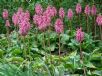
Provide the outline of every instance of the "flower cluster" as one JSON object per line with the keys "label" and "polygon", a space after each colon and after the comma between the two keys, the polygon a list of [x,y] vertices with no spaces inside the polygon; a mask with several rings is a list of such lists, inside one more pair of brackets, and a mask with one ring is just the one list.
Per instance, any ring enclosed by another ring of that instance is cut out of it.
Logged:
{"label": "flower cluster", "polygon": [[17,14],[14,13],[12,17],[12,20],[15,26],[18,24],[18,18]]}
{"label": "flower cluster", "polygon": [[91,9],[91,13],[92,15],[96,15],[97,11],[97,9],[95,5],[93,5]]}
{"label": "flower cluster", "polygon": [[10,23],[9,20],[6,20],[6,24],[5,25],[6,27],[10,27]]}
{"label": "flower cluster", "polygon": [[43,9],[41,5],[40,4],[36,4],[35,9],[35,13],[39,15],[41,15],[43,13]]}
{"label": "flower cluster", "polygon": [[[57,10],[54,6],[50,5],[47,5],[49,6],[45,9],[42,9],[44,8],[40,5],[42,4],[36,4],[35,7],[35,13],[33,17],[33,21],[36,25],[38,29],[42,31],[43,30],[44,30],[49,26],[51,25],[52,18],[56,16],[57,14]],[[27,35],[27,34],[30,29],[30,14],[28,10],[25,11],[20,7],[17,12],[13,14],[12,19],[13,24],[14,22],[14,26],[19,27],[19,33],[24,36]],[[65,16],[65,12],[63,7],[61,7],[58,12],[59,18],[57,18],[55,22],[55,26],[54,26],[57,33],[62,33],[63,31],[63,23],[62,19],[63,20]],[[97,11],[96,7],[94,4],[91,9],[89,5],[86,5],[84,12],[85,14],[89,16],[91,12],[92,15],[96,15]],[[3,14],[2,13],[3,17],[6,21],[5,25],[9,27],[10,25],[10,23],[8,19],[8,10],[4,9]],[[67,18],[70,20],[72,20],[73,16],[73,10],[69,8],[67,12]],[[75,10],[77,14],[81,14],[82,10],[81,4],[79,3],[77,3],[76,8]],[[99,17],[98,15],[96,21],[98,25],[102,25],[102,16],[99,15]]]}
{"label": "flower cluster", "polygon": [[82,32],[82,28],[78,28],[76,32],[76,39],[78,42],[82,42],[84,39],[84,32]]}
{"label": "flower cluster", "polygon": [[57,12],[56,8],[50,5],[49,5],[43,13],[43,15],[48,15],[46,16],[52,17],[56,16]]}
{"label": "flower cluster", "polygon": [[22,8],[19,8],[17,12],[13,14],[12,19],[13,22],[15,26],[18,25],[19,29],[19,31],[20,35],[25,36],[26,36],[28,32],[30,29],[30,21],[29,23],[30,18],[30,14],[28,10],[27,10],[24,12]]}
{"label": "flower cluster", "polygon": [[82,8],[80,3],[79,2],[76,6],[76,10],[75,8],[77,14],[80,14],[82,12]]}
{"label": "flower cluster", "polygon": [[64,8],[60,8],[59,11],[59,16],[62,20],[63,19],[65,15]]}
{"label": "flower cluster", "polygon": [[72,9],[68,9],[68,11],[67,16],[69,20],[71,20],[73,16],[73,12]]}
{"label": "flower cluster", "polygon": [[4,9],[2,15],[2,16],[4,19],[5,21],[6,19],[5,25],[6,27],[10,27],[10,21],[8,19],[9,14],[7,9]]}
{"label": "flower cluster", "polygon": [[99,14],[96,19],[96,23],[100,26],[102,26],[102,15]]}
{"label": "flower cluster", "polygon": [[9,13],[8,15],[8,10],[6,9],[5,8],[2,14],[2,15],[4,19],[8,19]]}
{"label": "flower cluster", "polygon": [[61,19],[60,18],[56,20],[55,25],[55,30],[58,34],[62,33],[64,28],[63,27],[63,23]]}
{"label": "flower cluster", "polygon": [[90,15],[91,10],[89,5],[86,5],[84,12],[86,15]]}
{"label": "flower cluster", "polygon": [[[33,21],[34,21],[34,23],[36,24],[39,30],[45,30],[47,28],[47,26],[49,26],[51,21],[51,19],[52,17],[56,16],[57,13],[56,8],[51,6],[48,6],[44,12],[42,12],[42,14],[38,14],[37,12],[36,13],[33,17]],[[40,7],[43,7],[39,4],[35,6],[35,11],[37,11],[37,8],[39,7],[39,10],[44,10],[41,8]],[[39,6],[40,6],[40,7]]]}

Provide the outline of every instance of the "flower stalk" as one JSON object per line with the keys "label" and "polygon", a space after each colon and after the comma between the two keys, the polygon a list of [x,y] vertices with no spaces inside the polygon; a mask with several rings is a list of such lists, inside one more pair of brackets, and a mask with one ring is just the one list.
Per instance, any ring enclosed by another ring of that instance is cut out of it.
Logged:
{"label": "flower stalk", "polygon": [[84,60],[83,59],[82,46],[81,48],[82,43],[80,41],[80,63],[82,64],[84,73],[84,76],[86,76],[86,69],[83,63]]}
{"label": "flower stalk", "polygon": [[102,30],[101,26],[99,26],[100,30],[100,38],[102,41]]}
{"label": "flower stalk", "polygon": [[59,43],[59,60],[61,55],[61,51],[60,40],[60,34],[58,34],[59,41],[58,45]]}
{"label": "flower stalk", "polygon": [[23,56],[26,60],[26,45],[25,40],[25,36],[22,37],[23,41]]}

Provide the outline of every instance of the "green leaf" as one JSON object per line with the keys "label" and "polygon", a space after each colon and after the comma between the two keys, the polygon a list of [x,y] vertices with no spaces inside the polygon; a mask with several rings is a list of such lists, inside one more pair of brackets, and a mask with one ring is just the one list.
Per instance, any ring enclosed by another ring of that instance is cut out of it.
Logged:
{"label": "green leaf", "polygon": [[67,42],[69,40],[69,36],[66,34],[61,34],[61,43],[66,44],[66,40]]}
{"label": "green leaf", "polygon": [[23,62],[25,60],[21,57],[10,57],[12,58],[8,58],[7,61],[14,62]]}
{"label": "green leaf", "polygon": [[12,55],[18,55],[22,53],[23,52],[19,49],[15,49],[12,51]]}
{"label": "green leaf", "polygon": [[92,72],[92,74],[100,76],[102,76],[102,69],[101,71],[97,70],[96,70]]}
{"label": "green leaf", "polygon": [[74,58],[76,56],[77,52],[78,51],[75,51],[70,54],[69,55],[70,58]]}
{"label": "green leaf", "polygon": [[56,39],[57,35],[55,32],[52,32],[50,35],[50,39]]}
{"label": "green leaf", "polygon": [[101,53],[95,53],[91,55],[91,60],[100,60],[102,55]]}
{"label": "green leaf", "polygon": [[60,75],[57,67],[55,67],[54,70],[55,70],[54,75],[55,76],[59,76]]}
{"label": "green leaf", "polygon": [[97,68],[90,62],[84,65],[87,67],[92,68]]}
{"label": "green leaf", "polygon": [[61,66],[58,66],[59,74],[59,76],[64,76],[65,69],[63,65],[59,65]]}
{"label": "green leaf", "polygon": [[4,53],[4,51],[0,49],[0,58],[2,58]]}

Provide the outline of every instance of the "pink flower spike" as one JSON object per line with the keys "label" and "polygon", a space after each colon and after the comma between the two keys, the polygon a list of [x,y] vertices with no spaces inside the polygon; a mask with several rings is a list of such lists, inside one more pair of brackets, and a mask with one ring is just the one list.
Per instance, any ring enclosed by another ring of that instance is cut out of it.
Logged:
{"label": "pink flower spike", "polygon": [[79,14],[82,12],[82,8],[80,3],[79,2],[76,6],[76,13]]}
{"label": "pink flower spike", "polygon": [[84,32],[82,32],[82,28],[78,28],[76,32],[76,40],[81,43],[84,39]]}
{"label": "pink flower spike", "polygon": [[9,20],[6,20],[6,24],[5,25],[6,27],[10,27],[10,23]]}
{"label": "pink flower spike", "polygon": [[102,15],[99,14],[96,19],[96,23],[100,26],[102,26]]}
{"label": "pink flower spike", "polygon": [[86,15],[90,15],[91,10],[89,5],[86,5],[86,6],[84,11]]}
{"label": "pink flower spike", "polygon": [[14,26],[17,26],[18,24],[18,19],[19,19],[17,15],[17,14],[14,13],[12,17],[12,20],[14,24]]}
{"label": "pink flower spike", "polygon": [[24,10],[20,7],[19,6],[17,13],[17,15],[20,15],[23,11]]}
{"label": "pink flower spike", "polygon": [[64,28],[63,27],[63,23],[61,19],[59,18],[58,18],[55,23],[55,30],[58,34],[62,33]]}
{"label": "pink flower spike", "polygon": [[59,11],[59,16],[62,20],[63,19],[65,15],[64,8],[60,8]]}
{"label": "pink flower spike", "polygon": [[36,15],[36,13],[33,17],[33,21],[37,26],[39,15]]}
{"label": "pink flower spike", "polygon": [[53,15],[52,13],[53,18],[55,15],[56,17],[57,11],[55,7],[52,7]]}
{"label": "pink flower spike", "polygon": [[23,21],[20,25],[19,31],[20,35],[25,36],[27,35],[30,29],[30,23],[25,21]]}
{"label": "pink flower spike", "polygon": [[2,15],[4,19],[8,19],[8,10],[6,9],[5,8]]}
{"label": "pink flower spike", "polygon": [[48,15],[46,16],[52,17],[56,16],[57,12],[56,8],[50,5],[49,5],[44,12],[43,15]]}
{"label": "pink flower spike", "polygon": [[25,13],[26,18],[30,19],[30,13],[27,9]]}
{"label": "pink flower spike", "polygon": [[96,15],[97,11],[97,9],[95,5],[93,5],[91,10],[91,14],[94,15]]}
{"label": "pink flower spike", "polygon": [[35,9],[35,13],[41,15],[43,13],[43,9],[41,5],[42,4],[36,4]]}
{"label": "pink flower spike", "polygon": [[37,21],[38,27],[38,29],[41,30],[41,31],[46,29],[48,25],[49,27],[51,19],[49,16],[45,15],[41,16],[39,16],[37,20],[39,21]]}
{"label": "pink flower spike", "polygon": [[69,20],[71,20],[73,16],[73,12],[72,9],[68,9],[68,11],[67,16]]}
{"label": "pink flower spike", "polygon": [[19,7],[18,10],[19,12],[23,12],[23,8],[21,7]]}

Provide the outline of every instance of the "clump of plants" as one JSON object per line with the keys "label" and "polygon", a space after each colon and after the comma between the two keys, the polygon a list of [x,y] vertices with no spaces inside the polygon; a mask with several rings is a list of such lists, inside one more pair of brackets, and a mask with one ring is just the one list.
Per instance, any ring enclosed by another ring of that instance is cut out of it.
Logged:
{"label": "clump of plants", "polygon": [[68,8],[66,12],[65,7],[62,7],[58,8],[54,6],[49,4],[45,7],[39,3],[36,3],[34,7],[34,11],[33,15],[29,10],[23,9],[23,7],[19,7],[17,11],[13,12],[12,17],[9,16],[9,11],[5,8],[2,13],[2,17],[4,20],[6,30],[6,34],[1,34],[0,37],[0,58],[1,63],[0,64],[1,68],[0,75],[5,76],[5,75],[14,76],[22,76],[26,74],[28,76],[64,76],[71,75],[80,76],[78,75],[87,76],[101,76],[102,74],[102,45],[102,16],[100,12],[99,13],[95,4],[91,5],[86,4],[84,8],[83,8],[81,3],[77,3],[75,9]]}

